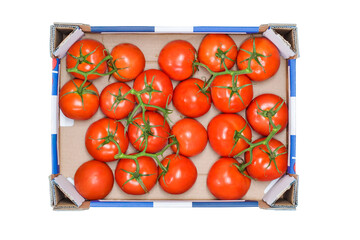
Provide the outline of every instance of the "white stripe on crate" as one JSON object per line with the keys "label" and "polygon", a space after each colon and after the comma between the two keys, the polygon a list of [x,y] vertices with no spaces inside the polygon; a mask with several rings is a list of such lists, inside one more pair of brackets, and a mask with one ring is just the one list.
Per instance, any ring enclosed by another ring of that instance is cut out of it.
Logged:
{"label": "white stripe on crate", "polygon": [[153,207],[163,207],[161,208],[172,207],[176,208],[183,207],[192,207],[192,202],[190,201],[167,201],[163,200],[165,201],[154,201],[153,203]]}
{"label": "white stripe on crate", "polygon": [[296,97],[290,97],[290,128],[290,135],[296,135]]}
{"label": "white stripe on crate", "polygon": [[74,120],[66,117],[62,112],[60,109],[60,126],[63,127],[70,127],[74,125]]}
{"label": "white stripe on crate", "polygon": [[193,26],[179,26],[175,27],[161,26],[155,26],[155,32],[160,33],[192,33],[193,31]]}
{"label": "white stripe on crate", "polygon": [[52,95],[51,98],[51,134],[57,134],[58,126],[58,96],[54,95]]}

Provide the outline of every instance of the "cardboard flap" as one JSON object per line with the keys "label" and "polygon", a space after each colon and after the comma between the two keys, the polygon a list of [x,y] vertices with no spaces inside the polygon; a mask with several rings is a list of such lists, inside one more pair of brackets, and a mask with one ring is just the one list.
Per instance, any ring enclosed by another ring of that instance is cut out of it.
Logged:
{"label": "cardboard flap", "polygon": [[297,29],[296,25],[292,24],[270,24],[267,30],[263,32],[263,35],[270,40],[276,45],[280,52],[281,56],[285,58],[286,59],[292,58],[296,58],[299,56],[297,40]]}
{"label": "cardboard flap", "polygon": [[271,207],[276,208],[295,208],[297,205],[297,179],[293,176],[288,175],[284,175],[284,176],[280,178],[268,192],[264,195],[263,200],[266,203]]}
{"label": "cardboard flap", "polygon": [[78,208],[84,204],[85,200],[76,190],[73,184],[67,179],[63,176],[62,175],[58,175],[50,179],[51,195],[51,204],[54,209],[57,209],[65,207],[66,208]]}
{"label": "cardboard flap", "polygon": [[51,56],[57,58],[62,58],[67,55],[66,54],[69,48],[84,35],[82,28],[78,25],[55,24],[51,26],[51,27],[50,51]]}

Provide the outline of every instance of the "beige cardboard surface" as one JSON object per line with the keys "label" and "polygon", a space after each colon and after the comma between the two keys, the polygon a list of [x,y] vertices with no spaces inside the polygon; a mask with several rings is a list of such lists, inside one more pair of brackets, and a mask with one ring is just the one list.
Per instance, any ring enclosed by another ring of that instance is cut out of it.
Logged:
{"label": "beige cardboard surface", "polygon": [[[142,50],[146,59],[146,65],[144,69],[159,68],[157,62],[158,55],[165,44],[172,40],[181,39],[189,41],[197,50],[204,35],[205,34],[100,34],[88,33],[83,37],[100,40],[110,52],[115,45],[126,42],[134,44]],[[147,194],[138,196],[125,194],[115,182],[112,190],[106,198],[108,200],[137,199],[145,199],[149,200],[164,199],[210,200],[215,199],[208,190],[206,186],[206,180],[207,174],[211,166],[220,157],[212,149],[208,142],[206,149],[200,154],[191,158],[196,166],[198,171],[198,177],[196,183],[190,190],[183,194],[179,195],[172,195],[164,192],[158,184]],[[90,119],[85,121],[75,121],[73,126],[60,126],[59,133],[59,157],[60,173],[66,177],[73,177],[78,167],[83,163],[92,159],[85,147],[85,133],[90,124],[104,116],[99,108],[97,113]],[[279,70],[272,78],[262,82],[253,82],[254,90],[254,97],[264,93],[273,93],[278,95],[288,102],[287,95],[287,63],[285,59],[281,58],[281,62]],[[264,190],[270,182],[264,182],[252,181],[250,189],[243,199],[248,200],[261,200],[264,194]],[[63,85],[73,77],[66,70],[65,57],[61,61],[59,86]],[[212,104],[210,111],[202,117],[196,119],[206,127],[211,119],[220,113]],[[102,77],[93,81],[100,93],[105,86],[112,82],[117,82],[113,77],[108,83],[108,77]],[[174,112],[169,116],[172,121],[171,126],[177,121],[184,117],[170,105]],[[249,35],[240,35],[230,34],[238,47]],[[202,68],[193,76],[201,79],[208,78],[209,74]],[[274,137],[287,145],[287,131],[284,131]],[[118,161],[107,163],[114,170]],[[127,154],[128,153],[135,152],[130,143]],[[253,131],[253,140],[261,137]],[[173,81],[174,88],[179,82]],[[245,116],[244,110],[238,114]],[[164,155],[172,153],[170,149]],[[132,81],[126,84],[132,86]]]}

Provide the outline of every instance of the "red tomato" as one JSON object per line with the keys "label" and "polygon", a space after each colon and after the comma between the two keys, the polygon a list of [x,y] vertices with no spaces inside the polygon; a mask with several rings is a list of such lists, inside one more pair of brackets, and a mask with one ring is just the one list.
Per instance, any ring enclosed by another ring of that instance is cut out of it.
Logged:
{"label": "red tomato", "polygon": [[[155,90],[155,92],[150,93],[145,93],[141,94],[141,98],[144,103],[153,105],[165,108],[167,103],[169,105],[172,99],[173,91],[173,87],[172,83],[170,79],[166,74],[159,70],[155,69],[151,69],[143,72],[135,79],[133,87],[136,91],[140,91],[146,89]],[[155,111],[157,109],[153,107],[146,107],[147,110]],[[146,80],[146,85],[145,83]]]}
{"label": "red tomato", "polygon": [[[271,139],[269,142],[270,152],[265,145],[260,145],[256,147],[252,150],[253,156],[253,161],[246,169],[250,176],[259,181],[270,181],[278,178],[285,174],[287,169],[288,156],[286,148],[281,142],[275,139]],[[245,156],[245,160],[247,164],[250,160],[250,153],[246,151]],[[253,142],[256,143],[263,141],[266,138],[262,138]]]}
{"label": "red tomato", "polygon": [[[133,123],[129,125],[129,129],[128,133],[130,142],[138,151],[142,151],[146,146],[146,153],[157,153],[167,145],[168,139],[170,133],[170,129],[169,125],[162,115],[156,112],[146,111],[145,114],[145,121],[149,123],[145,125],[142,117],[142,113],[137,114],[134,118]],[[148,142],[147,147],[144,139],[144,133],[148,133]],[[139,124],[140,128],[137,126]]]}
{"label": "red tomato", "polygon": [[210,91],[206,92],[207,93],[200,92],[200,88],[204,86],[204,81],[196,78],[192,78],[179,83],[176,87],[174,91],[174,95],[173,102],[175,108],[182,114],[188,117],[196,118],[201,116],[208,112],[211,106],[211,100]]}
{"label": "red tomato", "polygon": [[173,194],[180,194],[185,192],[189,190],[194,184],[197,178],[197,170],[194,164],[190,159],[180,155],[171,154],[162,160],[162,164],[168,169],[166,173],[163,174],[163,170],[159,167],[159,182],[162,189],[168,193]]}
{"label": "red tomato", "polygon": [[[68,51],[68,54],[66,58],[66,69],[74,68],[79,60],[79,64],[77,69],[86,73],[94,69],[106,56],[105,48],[103,44],[95,40],[91,39],[85,39],[78,41],[73,44]],[[96,73],[103,74],[107,71],[107,64],[105,60],[101,65],[97,68]],[[91,74],[87,76],[87,80],[93,80],[99,78],[100,76],[96,74]],[[85,79],[84,75],[78,73],[70,72],[73,76],[79,79]]]}
{"label": "red tomato", "polygon": [[[237,154],[246,149],[249,145],[244,139],[240,138],[240,135],[244,136],[250,143],[252,137],[252,133],[250,127],[242,116],[235,114],[219,114],[211,120],[208,126],[208,135],[210,144],[214,151],[218,153],[221,156],[233,156]],[[241,134],[240,132],[244,128]]]}
{"label": "red tomato", "polygon": [[[231,69],[235,63],[237,54],[237,48],[235,43],[232,38],[228,35],[224,34],[207,34],[203,39],[200,45],[198,55],[198,60],[202,63],[209,67],[212,71],[216,72],[225,71],[224,63],[228,69]],[[224,62],[221,61],[221,56],[225,57],[224,58]],[[217,50],[220,49],[220,51]]]}
{"label": "red tomato", "polygon": [[77,170],[74,177],[74,184],[76,189],[85,199],[90,200],[96,200],[105,198],[109,194],[112,189],[114,181],[113,173],[109,166],[106,163],[95,160],[91,160],[82,164]]}
{"label": "red tomato", "polygon": [[[264,37],[255,37],[255,43],[256,53],[261,54],[251,61],[251,68],[253,72],[247,75],[251,80],[256,81],[262,81],[267,79],[273,76],[277,72],[280,65],[280,56],[279,52],[277,48],[271,41]],[[253,38],[248,38],[241,46],[237,58],[237,65],[240,70],[247,69],[248,65],[247,59],[250,57],[250,53],[254,53],[253,46]],[[255,59],[258,59],[258,63]]]}
{"label": "red tomato", "polygon": [[[113,57],[112,61],[114,62],[115,66],[118,70],[111,75],[117,80],[123,82],[130,81],[134,79],[144,70],[145,64],[145,59],[144,55],[140,49],[136,46],[132,44],[128,43],[123,43],[114,47],[111,53],[112,58]],[[114,69],[109,65],[109,71],[112,71]]]}
{"label": "red tomato", "polygon": [[109,118],[103,118],[91,124],[87,130],[85,137],[85,145],[89,153],[94,159],[105,162],[112,161],[116,160],[115,155],[119,153],[117,146],[118,144],[122,153],[125,153],[128,147],[129,141],[126,133],[124,133],[124,127],[121,123]]}
{"label": "red tomato", "polygon": [[164,46],[160,53],[158,58],[158,62],[160,67],[171,79],[181,81],[186,79],[192,76],[196,70],[193,66],[193,62],[197,60],[195,59],[196,53],[196,49],[189,42],[182,40],[176,40],[171,42]]}
{"label": "red tomato", "polygon": [[64,115],[69,118],[76,120],[85,120],[89,119],[97,112],[99,105],[99,94],[97,89],[92,83],[86,82],[80,89],[80,87],[85,80],[73,79],[64,84],[59,93],[59,106]]}
{"label": "red tomato", "polygon": [[286,104],[282,98],[276,95],[272,94],[262,94],[254,99],[247,108],[246,113],[246,117],[253,130],[264,136],[268,136],[270,132],[273,128],[269,122],[269,116],[275,125],[281,125],[281,128],[278,133],[284,130],[287,125],[288,121],[288,109]]}
{"label": "red tomato", "polygon": [[[146,156],[142,156],[137,158],[139,169],[137,173],[135,160],[131,159],[121,159],[118,163],[115,172],[115,179],[120,188],[127,194],[139,195],[144,194],[148,192],[153,188],[157,181],[158,171],[157,165],[152,158]],[[145,187],[146,191],[143,191]]]}
{"label": "red tomato", "polygon": [[[189,157],[194,156],[202,152],[205,148],[207,144],[207,132],[203,125],[194,119],[186,118],[175,123],[171,131],[171,135],[174,135],[179,143],[179,154]],[[178,149],[176,145],[172,145],[171,147],[174,152],[177,152]]]}
{"label": "red tomato", "polygon": [[244,176],[234,165],[239,163],[235,159],[231,158],[221,158],[214,163],[209,172],[207,178],[207,186],[209,190],[217,199],[224,200],[236,200],[242,198],[248,191],[250,187],[251,181],[248,177]]}
{"label": "red tomato", "polygon": [[221,75],[216,77],[212,83],[211,94],[212,99],[216,108],[225,113],[234,113],[239,112],[246,108],[252,100],[253,96],[253,87],[251,82],[249,78],[244,75],[239,75],[234,77],[234,83],[231,75]]}
{"label": "red tomato", "polygon": [[135,98],[132,94],[128,94],[124,97],[122,96],[132,89],[124,83],[118,82],[110,84],[104,88],[100,95],[100,108],[103,113],[108,117],[114,119],[118,119],[116,120],[122,119],[128,116],[130,112],[134,109],[135,103]]}

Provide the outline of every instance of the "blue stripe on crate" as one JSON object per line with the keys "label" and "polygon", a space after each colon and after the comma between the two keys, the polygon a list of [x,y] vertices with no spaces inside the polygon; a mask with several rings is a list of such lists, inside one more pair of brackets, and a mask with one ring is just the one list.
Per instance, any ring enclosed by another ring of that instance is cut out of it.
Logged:
{"label": "blue stripe on crate", "polygon": [[289,149],[290,155],[290,162],[288,167],[288,171],[286,171],[290,174],[296,174],[295,164],[296,162],[296,135],[290,135],[290,151]]}
{"label": "blue stripe on crate", "polygon": [[192,207],[258,207],[258,202],[256,201],[212,201],[206,202],[200,201],[202,202],[194,202],[192,203]]}
{"label": "blue stripe on crate", "polygon": [[57,134],[51,134],[51,148],[52,166],[52,174],[58,174],[59,172],[58,160],[57,147]]}
{"label": "blue stripe on crate", "polygon": [[91,28],[91,32],[155,32],[155,27],[153,26],[92,26]]}
{"label": "blue stripe on crate", "polygon": [[91,201],[90,203],[90,207],[153,207],[153,202],[145,201]]}
{"label": "blue stripe on crate", "polygon": [[246,27],[228,26],[194,26],[194,32],[234,32],[234,33],[238,32],[245,33],[258,33],[259,31],[259,27]]}
{"label": "blue stripe on crate", "polygon": [[59,69],[60,59],[56,59],[54,60],[53,61],[57,60],[56,61],[56,65],[55,66],[53,70],[52,68],[52,95],[56,96],[58,93],[58,83]]}
{"label": "blue stripe on crate", "polygon": [[290,68],[290,95],[291,97],[295,97],[296,95],[296,59],[289,59],[288,63]]}

